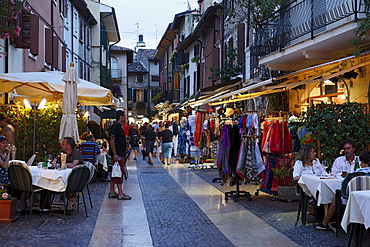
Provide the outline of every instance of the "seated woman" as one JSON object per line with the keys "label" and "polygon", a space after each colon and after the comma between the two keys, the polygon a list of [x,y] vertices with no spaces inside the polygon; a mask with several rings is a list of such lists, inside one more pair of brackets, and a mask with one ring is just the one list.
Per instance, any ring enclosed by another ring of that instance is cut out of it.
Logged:
{"label": "seated woman", "polygon": [[[330,225],[329,223],[332,218],[334,215],[335,214],[336,202],[335,197],[333,201],[331,204],[323,221],[321,225],[316,226],[316,230],[321,230],[328,231],[329,229],[333,229],[331,230],[335,231],[335,228],[331,226]],[[361,154],[359,158],[361,162],[361,168],[356,171],[357,172],[359,172],[370,173],[370,151],[366,151]]]}
{"label": "seated woman", "polygon": [[10,154],[10,150],[6,147],[8,147],[8,143],[6,137],[4,136],[0,136],[0,184],[9,184],[8,171]]}
{"label": "seated woman", "polygon": [[[328,175],[324,168],[316,157],[316,153],[314,147],[311,145],[303,145],[300,150],[296,158],[295,164],[293,168],[293,177],[295,181],[298,181],[302,175],[317,175],[315,176],[324,175]],[[322,220],[324,216],[324,210],[322,206],[317,206],[315,202],[314,210],[315,220],[315,225],[320,225]]]}

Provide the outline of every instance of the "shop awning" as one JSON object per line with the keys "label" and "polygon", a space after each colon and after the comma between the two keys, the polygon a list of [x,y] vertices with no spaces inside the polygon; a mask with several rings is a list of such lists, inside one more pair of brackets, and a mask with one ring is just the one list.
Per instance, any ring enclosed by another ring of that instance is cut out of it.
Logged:
{"label": "shop awning", "polygon": [[204,101],[209,100],[210,100],[216,97],[227,93],[231,91],[234,87],[239,86],[242,79],[238,77],[237,78],[208,87],[200,90],[197,95],[194,99],[190,100],[183,104],[185,106],[189,106],[187,105],[193,106],[197,106],[202,105]]}
{"label": "shop awning", "polygon": [[[359,56],[351,56],[326,63],[321,64],[313,67],[298,71],[276,78],[277,81],[283,79],[289,79],[284,82],[280,84],[272,86],[266,87],[266,90],[269,90],[286,87],[287,88],[295,87],[301,85],[313,83],[317,83],[334,78],[352,70],[362,67],[370,63],[370,52],[360,54]],[[306,80],[301,81],[297,82],[292,82],[292,78],[296,77],[301,74],[313,72],[311,71],[324,70],[324,71],[320,73],[314,74],[316,75],[310,77]],[[342,69],[345,62],[352,65],[347,68]],[[331,74],[326,76],[324,75],[330,73]],[[357,62],[359,64],[354,64]]]}
{"label": "shop awning", "polygon": [[[27,97],[32,99],[32,101],[37,101],[46,98],[49,100],[58,100],[63,98],[65,84],[62,80],[64,73],[59,71],[51,71],[47,72],[32,72],[14,73],[0,74],[0,91],[6,93],[15,93],[21,97]],[[114,98],[112,92],[108,89],[87,81],[80,79],[80,83],[77,85],[78,101],[81,105],[91,106],[108,105],[113,105],[117,104],[118,100]]]}
{"label": "shop awning", "polygon": [[268,85],[272,83],[273,83],[274,79],[270,79],[250,85],[247,86],[238,90],[233,91],[219,96],[208,99],[203,101],[202,104],[208,104],[214,102],[216,102],[223,99],[232,97],[232,96],[244,93],[251,90]]}

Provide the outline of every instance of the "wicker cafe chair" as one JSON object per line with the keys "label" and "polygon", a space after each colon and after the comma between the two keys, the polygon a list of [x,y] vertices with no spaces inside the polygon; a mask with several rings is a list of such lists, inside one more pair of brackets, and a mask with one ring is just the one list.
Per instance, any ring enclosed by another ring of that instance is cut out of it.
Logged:
{"label": "wicker cafe chair", "polygon": [[94,176],[95,172],[95,168],[96,169],[94,165],[90,162],[86,161],[84,161],[84,165],[89,168],[90,174],[88,179],[88,183],[87,181],[86,186],[87,190],[90,203],[91,208],[93,208],[92,202],[89,189],[88,185]]}
{"label": "wicker cafe chair", "polygon": [[341,190],[337,189],[336,192],[335,196],[336,204],[335,216],[336,222],[336,235],[338,238],[338,233],[339,231],[341,214],[344,209],[346,205],[342,203],[342,196],[344,199],[348,199],[349,193],[351,191],[360,190],[362,189],[357,189],[353,186],[349,187],[349,184],[352,179],[361,176],[365,176],[366,174],[367,173],[359,172],[355,172],[353,173],[349,173],[345,178],[342,183]]}
{"label": "wicker cafe chair", "polygon": [[[32,209],[34,194],[34,192],[39,192],[43,190],[33,185],[32,184],[32,178],[30,170],[24,162],[16,161],[12,161],[8,169],[9,179],[13,190],[17,190],[22,191],[25,195],[25,208],[27,208],[27,199],[29,199],[31,203],[30,210],[30,215],[32,215]],[[28,195],[26,194],[29,193]]]}
{"label": "wicker cafe chair", "polygon": [[[68,193],[77,193],[77,194],[81,193],[83,200],[86,216],[87,217],[88,217],[86,205],[83,191],[88,181],[90,174],[90,169],[84,165],[79,165],[74,167],[72,171],[70,173],[67,179],[67,184],[66,189],[64,192],[64,199]],[[66,213],[67,204],[68,200],[64,200],[64,217]],[[79,211],[79,195],[77,198],[77,211]]]}

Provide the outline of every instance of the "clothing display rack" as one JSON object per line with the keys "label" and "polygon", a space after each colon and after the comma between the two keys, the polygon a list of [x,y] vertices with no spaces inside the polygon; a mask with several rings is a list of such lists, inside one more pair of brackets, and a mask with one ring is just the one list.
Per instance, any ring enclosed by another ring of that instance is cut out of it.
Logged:
{"label": "clothing display rack", "polygon": [[236,175],[235,178],[236,189],[235,191],[225,192],[225,201],[228,201],[229,198],[231,198],[235,201],[233,202],[237,202],[239,198],[246,198],[250,201],[252,200],[250,192],[244,191],[240,191],[240,181],[239,176]]}
{"label": "clothing display rack", "polygon": [[288,128],[286,116],[282,117],[273,117],[265,118],[265,121],[262,123],[263,127],[263,135],[261,143],[261,150],[265,159],[265,169],[264,176],[261,183],[260,188],[254,193],[257,197],[260,191],[270,194],[273,196],[271,200],[274,201],[278,195],[277,191],[277,187],[279,186],[281,181],[275,178],[274,173],[274,168],[279,168],[282,164],[286,164],[291,163],[292,142],[292,137],[290,132]]}

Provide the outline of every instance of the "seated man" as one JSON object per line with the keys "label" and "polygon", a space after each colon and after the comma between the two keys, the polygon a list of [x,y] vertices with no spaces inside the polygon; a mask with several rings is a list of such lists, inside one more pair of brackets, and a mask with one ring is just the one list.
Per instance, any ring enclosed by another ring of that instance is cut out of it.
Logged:
{"label": "seated man", "polygon": [[[79,150],[75,149],[75,142],[73,138],[69,137],[64,137],[61,144],[61,148],[63,152],[67,154],[66,163],[67,168],[72,168],[80,164],[84,164],[84,163],[81,152]],[[71,193],[66,196],[68,199],[68,210],[72,210],[76,205],[76,193]]]}
{"label": "seated man", "polygon": [[354,172],[355,160],[359,158],[356,155],[355,157],[356,145],[353,140],[347,140],[343,142],[342,146],[344,150],[344,156],[341,156],[335,159],[335,160],[332,167],[332,173],[336,174],[342,172],[343,167],[346,167],[348,173],[352,173]]}
{"label": "seated man", "polygon": [[94,135],[90,134],[85,137],[86,141],[81,143],[81,148],[80,148],[82,155],[83,160],[91,162],[92,164],[96,164],[97,162],[97,154],[100,154],[100,149],[98,145],[95,141]]}
{"label": "seated man", "polygon": [[79,150],[75,149],[75,142],[73,138],[69,137],[64,137],[61,144],[61,148],[63,152],[67,154],[66,162],[66,166],[69,168],[72,168],[80,164],[84,164],[84,160],[83,160],[81,152]]}
{"label": "seated man", "polygon": [[[331,229],[335,232],[335,228],[330,225],[330,221],[334,215],[335,214],[336,202],[335,197],[334,199],[328,210],[322,223],[315,228],[318,230],[327,230]],[[361,162],[361,168],[356,171],[357,172],[359,172],[370,173],[370,151],[365,151],[359,158]],[[337,221],[336,224],[339,224]],[[342,201],[344,200],[342,197]]]}

